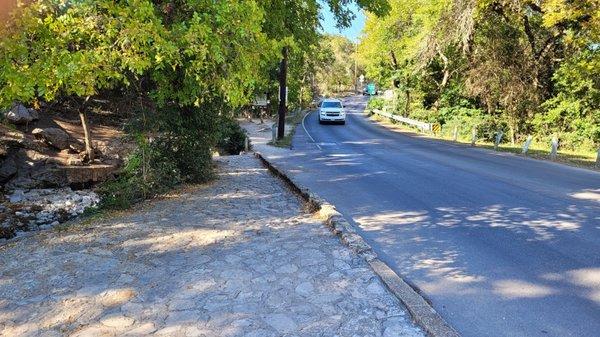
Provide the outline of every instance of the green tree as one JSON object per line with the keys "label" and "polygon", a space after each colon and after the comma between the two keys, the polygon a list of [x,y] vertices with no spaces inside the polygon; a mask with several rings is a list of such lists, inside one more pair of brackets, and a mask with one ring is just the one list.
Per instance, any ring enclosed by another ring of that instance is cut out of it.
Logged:
{"label": "green tree", "polygon": [[396,109],[421,118],[443,121],[454,119],[451,113],[457,113],[456,118],[481,115],[473,111],[484,111],[487,128],[508,128],[510,139],[514,142],[531,133],[544,137],[559,133],[563,146],[574,147],[598,144],[598,80],[600,3],[596,0],[567,1],[561,0],[536,1],[524,0],[444,0],[428,1],[410,0],[406,1],[391,1],[390,15],[383,20],[368,14],[364,38],[360,41],[359,53],[370,77],[385,85],[392,85],[404,92]]}
{"label": "green tree", "polygon": [[319,65],[316,70],[316,78],[320,92],[329,94],[333,92],[353,89],[355,81],[356,59],[355,55],[356,48],[353,42],[343,36],[335,35],[327,35],[322,38],[318,50],[321,52],[316,57],[320,59]]}
{"label": "green tree", "polygon": [[0,106],[9,106],[14,100],[36,105],[39,101],[53,101],[63,96],[76,100],[84,130],[86,150],[89,160],[93,160],[92,140],[86,115],[87,100],[102,90],[129,84],[132,79],[144,73],[166,54],[175,53],[175,49],[165,38],[165,33],[150,1],[134,0],[127,4],[115,3],[111,1],[82,1],[72,5],[51,1],[40,1],[23,8],[15,17],[15,22],[6,27],[0,40]]}

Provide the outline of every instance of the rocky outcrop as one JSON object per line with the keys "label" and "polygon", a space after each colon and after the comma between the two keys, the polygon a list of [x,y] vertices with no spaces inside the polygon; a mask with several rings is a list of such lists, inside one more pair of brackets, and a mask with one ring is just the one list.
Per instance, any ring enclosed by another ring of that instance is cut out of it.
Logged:
{"label": "rocky outcrop", "polygon": [[21,104],[14,104],[10,110],[5,112],[5,118],[12,123],[18,125],[31,123],[33,121],[39,119],[39,114],[35,109],[31,108],[27,108]]}

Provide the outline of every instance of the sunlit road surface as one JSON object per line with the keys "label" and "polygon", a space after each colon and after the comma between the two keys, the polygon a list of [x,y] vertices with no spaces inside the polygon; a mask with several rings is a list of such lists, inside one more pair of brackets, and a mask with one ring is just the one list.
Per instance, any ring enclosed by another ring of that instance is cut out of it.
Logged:
{"label": "sunlit road surface", "polygon": [[358,226],[363,235],[381,257],[430,301],[439,313],[465,337],[500,336],[600,336],[600,173],[596,172],[423,138],[419,136],[391,131],[371,122],[362,115],[366,100],[362,96],[345,99],[348,113],[346,125],[318,125],[316,113],[310,114],[296,132],[291,155],[270,157],[293,174],[296,179],[332,203]]}

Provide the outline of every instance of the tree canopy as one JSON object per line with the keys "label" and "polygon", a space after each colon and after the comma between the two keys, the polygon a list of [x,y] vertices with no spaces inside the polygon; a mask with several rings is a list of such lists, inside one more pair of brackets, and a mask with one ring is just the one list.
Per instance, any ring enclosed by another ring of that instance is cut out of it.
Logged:
{"label": "tree canopy", "polygon": [[502,129],[514,142],[531,134],[541,138],[559,135],[563,146],[572,148],[581,147],[589,148],[600,145],[599,78],[600,46],[599,23],[600,3],[596,0],[569,1],[559,0],[539,1],[519,0],[437,0],[431,1],[409,0],[392,0],[390,16],[383,19],[368,14],[364,35],[359,47],[360,56],[368,75],[387,87],[396,87],[400,94],[395,108],[398,112],[444,123],[454,120],[467,119],[458,124],[480,125],[489,135]]}
{"label": "tree canopy", "polygon": [[[0,25],[0,108],[4,109],[17,102],[36,107],[60,106],[78,111],[84,131],[87,160],[92,163],[95,153],[88,118],[90,101],[114,99],[117,94],[131,98],[136,108],[128,129],[140,147],[125,167],[123,182],[133,186],[145,186],[139,194],[159,190],[156,186],[178,181],[200,181],[209,177],[211,152],[219,143],[238,150],[240,144],[229,144],[233,138],[243,142],[243,133],[231,119],[235,112],[251,103],[258,93],[274,93],[277,89],[276,75],[284,46],[289,52],[289,104],[297,107],[313,100],[316,68],[323,60],[314,57],[323,38],[319,32],[321,6],[329,5],[340,27],[347,26],[353,17],[350,4],[383,15],[389,8],[386,0],[234,0],[223,1],[203,0],[81,0],[77,1],[41,0],[20,5],[9,21]],[[113,199],[125,190],[119,182],[110,194]]]}

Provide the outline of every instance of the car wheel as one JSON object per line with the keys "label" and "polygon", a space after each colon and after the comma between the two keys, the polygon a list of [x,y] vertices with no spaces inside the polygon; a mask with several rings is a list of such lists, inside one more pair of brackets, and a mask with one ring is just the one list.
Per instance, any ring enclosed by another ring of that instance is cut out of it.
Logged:
{"label": "car wheel", "polygon": [[323,124],[323,122],[319,117],[319,124]]}
{"label": "car wheel", "polygon": [[345,119],[344,121],[341,121],[340,123],[341,125],[345,125],[346,123]]}

